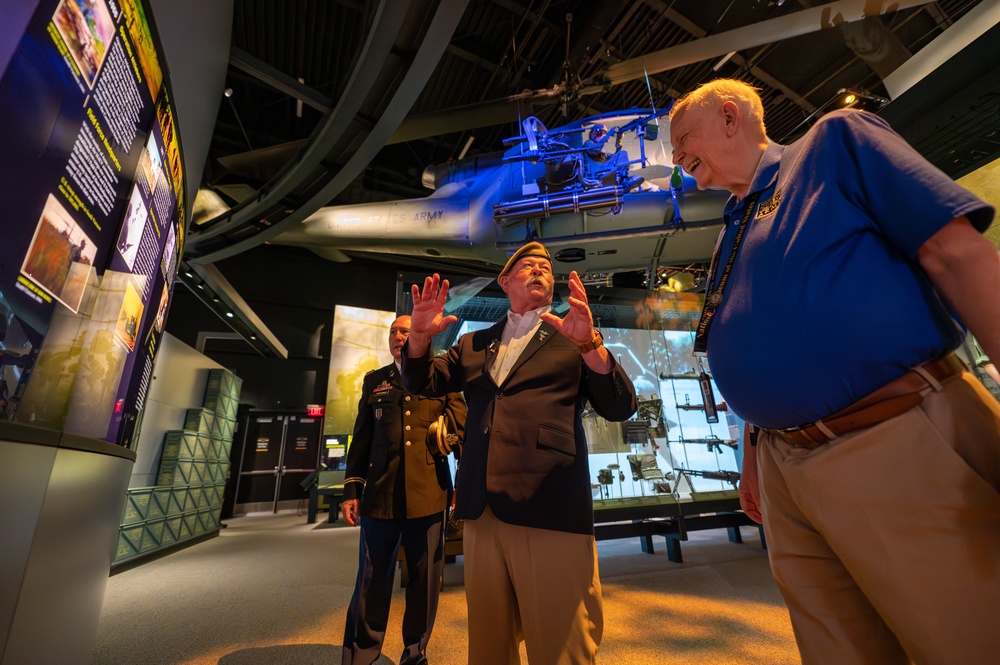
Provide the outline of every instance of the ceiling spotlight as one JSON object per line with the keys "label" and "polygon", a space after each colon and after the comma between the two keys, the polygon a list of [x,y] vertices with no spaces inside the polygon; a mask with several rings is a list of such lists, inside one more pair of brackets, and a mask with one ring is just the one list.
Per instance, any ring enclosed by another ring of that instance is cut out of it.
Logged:
{"label": "ceiling spotlight", "polygon": [[231,312],[226,312],[226,316],[230,318],[234,317],[234,314]]}
{"label": "ceiling spotlight", "polygon": [[853,108],[870,111],[878,111],[884,106],[889,103],[889,99],[864,91],[857,91],[843,88],[838,91],[836,100],[841,108]]}
{"label": "ceiling spotlight", "polygon": [[228,98],[231,98],[233,94],[233,89],[229,87],[227,87],[224,91],[224,96]]}

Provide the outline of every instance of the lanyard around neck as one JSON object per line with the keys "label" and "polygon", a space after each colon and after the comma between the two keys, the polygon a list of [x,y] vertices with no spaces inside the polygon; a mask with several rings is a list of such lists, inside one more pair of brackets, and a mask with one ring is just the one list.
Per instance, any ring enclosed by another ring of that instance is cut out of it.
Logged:
{"label": "lanyard around neck", "polygon": [[704,355],[707,351],[707,339],[710,326],[716,312],[723,299],[723,293],[750,220],[761,192],[756,192],[747,199],[745,212],[734,240],[733,246],[717,286],[712,289],[721,252],[721,242],[713,255],[710,272],[708,279],[708,290],[699,322],[697,327],[693,350],[695,354]]}

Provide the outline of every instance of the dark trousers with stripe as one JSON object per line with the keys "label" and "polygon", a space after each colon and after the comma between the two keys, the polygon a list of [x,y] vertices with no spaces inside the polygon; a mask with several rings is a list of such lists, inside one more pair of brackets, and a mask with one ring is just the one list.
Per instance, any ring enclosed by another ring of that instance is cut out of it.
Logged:
{"label": "dark trousers with stripe", "polygon": [[435,619],[443,570],[444,512],[430,516],[410,519],[378,519],[361,516],[360,527],[359,567],[354,593],[347,612],[342,661],[343,665],[369,665],[379,658],[388,621],[395,565],[400,544],[404,549],[408,573],[402,629],[404,649],[399,665],[419,665],[427,662],[425,652]]}

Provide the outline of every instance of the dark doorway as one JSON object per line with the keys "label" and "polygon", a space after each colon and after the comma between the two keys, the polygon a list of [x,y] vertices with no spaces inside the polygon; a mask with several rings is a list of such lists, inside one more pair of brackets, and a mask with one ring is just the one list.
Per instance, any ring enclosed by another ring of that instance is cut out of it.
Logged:
{"label": "dark doorway", "polygon": [[307,492],[300,483],[319,466],[323,421],[322,417],[310,417],[300,412],[257,411],[251,409],[245,416],[245,420],[241,423],[243,432],[242,451],[237,481],[234,514],[245,514],[251,512],[276,512],[294,508],[307,499]]}

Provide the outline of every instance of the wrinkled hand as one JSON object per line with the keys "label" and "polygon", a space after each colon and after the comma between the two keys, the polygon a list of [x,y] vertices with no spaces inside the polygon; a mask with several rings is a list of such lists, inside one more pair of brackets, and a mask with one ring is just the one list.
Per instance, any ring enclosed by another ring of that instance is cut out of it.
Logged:
{"label": "wrinkled hand", "polygon": [[350,499],[342,502],[340,508],[345,521],[350,526],[357,526],[358,522],[360,501],[357,499]]}
{"label": "wrinkled hand", "polygon": [[551,313],[542,314],[541,318],[579,346],[591,342],[593,338],[593,318],[584,286],[576,271],[570,272],[569,281],[570,294],[568,301],[570,308],[565,317],[561,319],[557,316]]}
{"label": "wrinkled hand", "polygon": [[444,316],[443,312],[449,288],[448,280],[441,280],[440,275],[436,273],[425,278],[422,290],[415,283],[411,287],[411,294],[414,305],[411,315],[410,334],[433,336],[443,331],[450,325],[459,319],[455,315]]}

